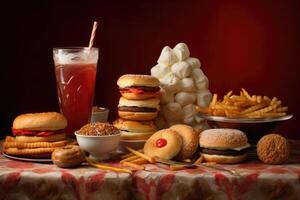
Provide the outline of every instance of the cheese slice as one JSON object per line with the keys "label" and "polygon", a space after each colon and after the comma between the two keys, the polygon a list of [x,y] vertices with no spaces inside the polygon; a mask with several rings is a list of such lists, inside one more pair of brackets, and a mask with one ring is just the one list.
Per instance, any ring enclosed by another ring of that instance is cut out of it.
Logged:
{"label": "cheese slice", "polygon": [[200,147],[210,149],[221,150],[233,150],[240,151],[247,148],[251,147],[252,146],[248,143],[246,145],[239,147],[231,148],[227,148],[213,147],[209,147],[202,146]]}

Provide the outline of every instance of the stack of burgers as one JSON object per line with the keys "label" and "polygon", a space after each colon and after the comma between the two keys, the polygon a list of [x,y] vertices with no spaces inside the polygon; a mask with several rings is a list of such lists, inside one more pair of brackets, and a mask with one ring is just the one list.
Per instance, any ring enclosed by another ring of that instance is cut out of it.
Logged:
{"label": "stack of burgers", "polygon": [[23,114],[16,117],[13,123],[12,132],[15,137],[7,136],[3,145],[4,147],[4,152],[9,155],[21,157],[40,158],[51,158],[51,154],[56,148],[64,146],[67,144],[66,136],[63,130],[67,127],[67,122],[66,118],[62,115],[58,113],[54,112],[48,112],[46,113],[41,113]]}
{"label": "stack of burgers", "polygon": [[117,82],[121,95],[119,102],[118,108],[118,112],[119,118],[113,123],[121,132],[121,138],[123,141],[146,140],[155,132],[158,131],[154,121],[157,116],[159,109],[159,99],[160,89],[159,85],[160,83],[158,79],[154,77],[147,75],[138,75],[128,74],[120,77]]}

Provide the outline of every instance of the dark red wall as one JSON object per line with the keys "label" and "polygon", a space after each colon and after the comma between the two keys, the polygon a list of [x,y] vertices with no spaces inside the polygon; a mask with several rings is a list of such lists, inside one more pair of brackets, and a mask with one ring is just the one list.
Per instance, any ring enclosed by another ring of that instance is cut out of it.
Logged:
{"label": "dark red wall", "polygon": [[204,72],[209,78],[211,91],[223,94],[229,90],[233,89],[237,92],[241,87],[245,87],[252,93],[279,97],[290,108],[289,112],[295,115],[293,119],[281,126],[282,133],[292,138],[300,138],[298,127],[300,111],[299,92],[300,79],[298,78],[300,62],[300,2],[289,0],[281,1],[261,0],[219,1],[206,0],[184,1],[134,1],[85,1],[64,3],[60,1],[48,1],[32,3],[28,2],[2,6],[2,26],[2,46],[5,51],[1,68],[1,114],[0,123],[2,136],[8,133],[14,117],[20,113],[58,110],[52,53],[52,47],[74,45],[82,46],[88,44],[91,26],[94,20],[98,20],[100,25],[95,44],[100,50],[100,56],[95,99],[95,104],[108,107],[112,110],[110,120],[114,118],[119,95],[117,91],[116,80],[123,73],[149,73],[151,67],[155,65],[161,50],[166,44],[172,47],[179,42],[185,42],[190,47],[191,55],[201,60]]}

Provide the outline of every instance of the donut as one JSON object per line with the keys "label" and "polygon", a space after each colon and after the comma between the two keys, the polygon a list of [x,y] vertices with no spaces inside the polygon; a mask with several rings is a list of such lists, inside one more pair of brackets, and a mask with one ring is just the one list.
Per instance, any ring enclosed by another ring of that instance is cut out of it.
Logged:
{"label": "donut", "polygon": [[85,160],[84,155],[82,154],[80,149],[78,145],[67,145],[67,146],[60,148],[55,149],[53,152],[51,157],[54,164],[62,168],[66,168],[78,166]]}
{"label": "donut", "polygon": [[181,160],[185,160],[183,159],[189,158],[196,152],[198,145],[199,137],[198,133],[195,132],[193,128],[187,125],[182,124],[178,124],[170,127],[170,129],[176,131],[182,138],[182,146],[181,150],[177,156],[176,155],[176,159]]}
{"label": "donut", "polygon": [[180,151],[182,146],[182,139],[180,135],[175,131],[170,129],[163,129],[153,134],[146,142],[144,146],[144,153],[149,156],[152,157],[157,157],[165,159],[171,159],[175,157]]}
{"label": "donut", "polygon": [[290,152],[290,147],[288,142],[284,137],[277,134],[269,134],[262,137],[257,144],[257,154],[260,160],[265,163],[268,164],[281,164],[288,160]]}

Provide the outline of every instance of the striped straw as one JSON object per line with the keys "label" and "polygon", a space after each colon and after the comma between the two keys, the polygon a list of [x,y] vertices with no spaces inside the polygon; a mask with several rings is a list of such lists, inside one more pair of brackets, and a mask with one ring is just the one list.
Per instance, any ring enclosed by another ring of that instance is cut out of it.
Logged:
{"label": "striped straw", "polygon": [[89,46],[88,48],[91,49],[94,43],[96,32],[98,24],[98,23],[96,20],[93,25],[93,27],[90,39]]}

